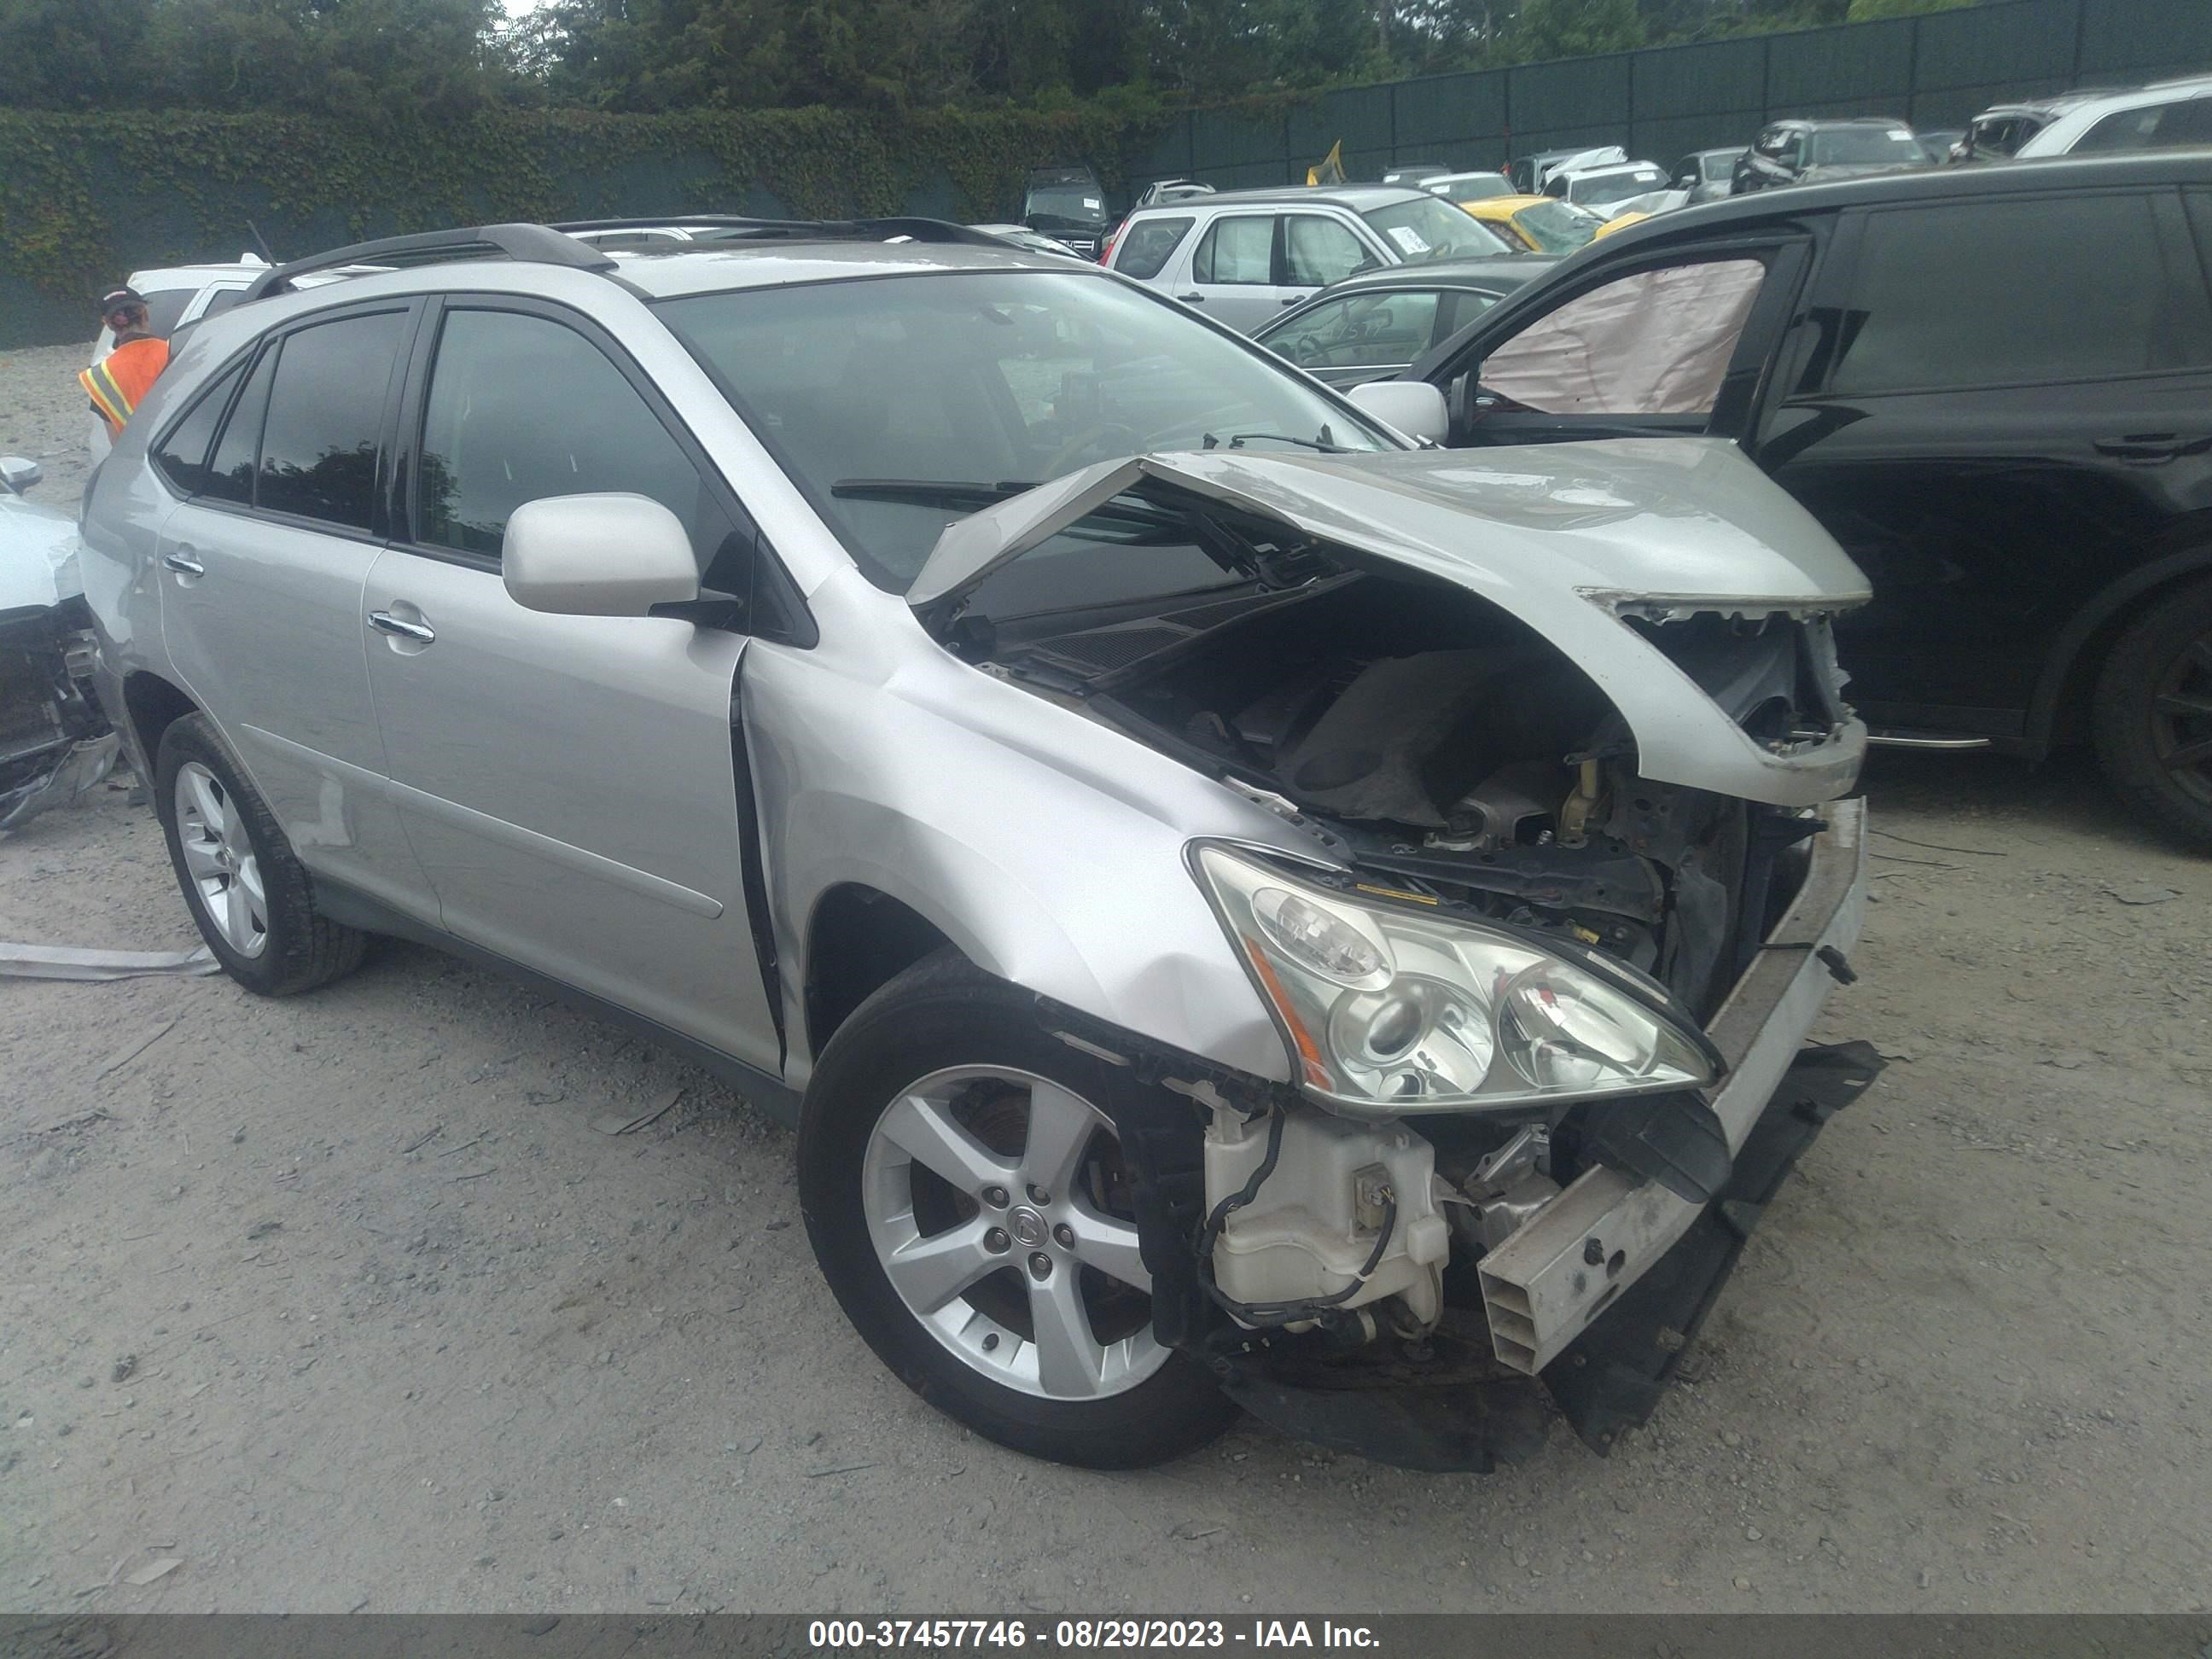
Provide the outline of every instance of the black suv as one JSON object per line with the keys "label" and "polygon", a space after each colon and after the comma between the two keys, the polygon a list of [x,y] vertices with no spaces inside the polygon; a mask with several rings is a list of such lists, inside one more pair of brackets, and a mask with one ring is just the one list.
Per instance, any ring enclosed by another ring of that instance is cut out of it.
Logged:
{"label": "black suv", "polygon": [[2075,735],[2093,736],[2112,781],[2143,813],[2212,843],[2212,152],[1948,168],[1730,200],[1652,219],[1601,240],[1503,301],[1407,371],[1444,390],[1455,446],[1705,433],[1738,442],[1830,531],[1874,580],[1874,602],[1838,623],[1837,643],[1869,723],[1897,744],[1996,749],[2035,758]]}
{"label": "black suv", "polygon": [[1784,119],[1765,126],[1735,164],[1731,192],[1739,195],[1765,188],[1826,181],[1935,166],[1907,124],[1887,118],[1854,118],[1844,119]]}
{"label": "black suv", "polygon": [[1024,227],[1053,238],[1085,258],[1097,260],[1109,226],[1103,190],[1095,173],[1086,166],[1033,168],[1027,176],[1020,221]]}

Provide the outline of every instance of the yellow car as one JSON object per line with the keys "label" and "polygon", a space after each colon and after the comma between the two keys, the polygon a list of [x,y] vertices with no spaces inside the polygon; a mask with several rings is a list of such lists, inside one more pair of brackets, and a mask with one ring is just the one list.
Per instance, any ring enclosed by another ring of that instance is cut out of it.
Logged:
{"label": "yellow car", "polygon": [[1495,196],[1458,203],[1465,212],[1495,228],[1525,249],[1555,255],[1567,254],[1625,226],[1650,216],[1642,213],[1629,213],[1605,221],[1586,210],[1548,196],[1514,194]]}

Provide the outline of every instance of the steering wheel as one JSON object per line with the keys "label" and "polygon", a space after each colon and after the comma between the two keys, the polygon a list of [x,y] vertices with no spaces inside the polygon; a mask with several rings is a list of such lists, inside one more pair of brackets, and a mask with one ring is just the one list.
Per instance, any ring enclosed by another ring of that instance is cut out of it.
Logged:
{"label": "steering wheel", "polygon": [[1042,477],[1048,480],[1058,477],[1073,467],[1077,459],[1091,449],[1112,442],[1123,447],[1120,453],[1131,453],[1139,437],[1134,428],[1124,422],[1103,422],[1083,430],[1057,450],[1042,469]]}

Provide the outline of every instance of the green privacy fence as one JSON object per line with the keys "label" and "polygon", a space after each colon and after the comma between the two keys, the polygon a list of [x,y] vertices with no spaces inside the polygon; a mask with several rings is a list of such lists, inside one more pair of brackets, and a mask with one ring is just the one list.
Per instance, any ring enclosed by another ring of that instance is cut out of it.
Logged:
{"label": "green privacy fence", "polygon": [[1633,155],[1668,163],[1692,149],[1745,143],[1765,121],[1784,116],[1887,114],[1929,130],[1957,126],[1992,101],[2088,84],[2132,84],[2212,69],[2212,0],[1996,0],[1970,8],[1911,17],[1437,76],[1332,92],[1302,106],[1197,111],[1176,119],[1133,170],[1137,181],[1186,175],[1225,188],[1304,181],[1305,169],[1340,140],[1349,176],[1372,179],[1391,164],[1421,161],[1463,168],[1495,167],[1510,156],[1571,145],[1623,143]]}
{"label": "green privacy fence", "polygon": [[2212,0],[1996,0],[1923,16],[1438,76],[1140,118],[1109,111],[935,111],[895,118],[831,110],[695,112],[652,117],[556,112],[491,115],[400,142],[295,118],[155,112],[87,116],[0,112],[0,348],[85,340],[93,331],[88,298],[133,268],[238,256],[253,223],[282,256],[409,228],[494,219],[716,210],[778,215],[909,212],[972,220],[1012,216],[1024,166],[1088,159],[1116,198],[1153,178],[1191,175],[1224,187],[1292,182],[1340,139],[1351,176],[1372,179],[1395,161],[1493,167],[1510,155],[1561,146],[1617,143],[1662,164],[1692,149],[1745,143],[1768,118],[1785,114],[1893,113],[1927,129],[1956,125],[1995,100],[2094,82],[2129,83],[2212,68]]}
{"label": "green privacy fence", "polygon": [[821,109],[704,110],[647,115],[490,110],[459,122],[369,131],[295,115],[137,110],[77,114],[0,109],[0,348],[87,340],[95,330],[91,298],[133,270],[238,258],[259,236],[283,258],[374,237],[434,227],[507,221],[720,212],[775,217],[908,214],[975,221],[1012,216],[1026,167],[1091,157],[1113,190],[1127,190],[1125,158],[1140,154],[1167,117],[1156,106],[1133,113],[1102,103],[1061,111],[934,109],[902,113]]}

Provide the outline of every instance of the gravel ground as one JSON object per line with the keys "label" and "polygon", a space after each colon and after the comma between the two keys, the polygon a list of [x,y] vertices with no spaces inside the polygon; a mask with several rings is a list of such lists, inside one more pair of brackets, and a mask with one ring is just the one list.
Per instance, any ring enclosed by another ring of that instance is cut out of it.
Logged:
{"label": "gravel ground", "polygon": [[[1872,1038],[1893,1062],[1875,1091],[1834,1121],[1782,1193],[1654,1423],[1601,1461],[1559,1431],[1536,1460],[1488,1478],[1418,1477],[1309,1449],[1249,1423],[1212,1450],[1151,1474],[1103,1477],[1030,1462],[969,1437],[896,1386],[843,1323],[810,1260],[791,1187],[792,1140],[711,1080],[617,1032],[422,948],[384,944],[356,976],[312,997],[270,1003],[217,978],[81,985],[0,982],[0,1609],[622,1610],[2206,1610],[2212,1567],[2204,1206],[2212,1073],[2211,862],[2154,841],[2120,818],[2087,765],[1891,756],[1870,775],[1882,851],[1860,984],[1835,996],[1820,1036]],[[0,839],[0,938],[157,949],[193,941],[152,817],[106,791]],[[0,355],[0,447],[45,459],[47,500],[75,500],[73,349]],[[611,1138],[592,1120],[674,1103],[648,1129]]]}

